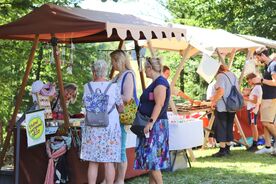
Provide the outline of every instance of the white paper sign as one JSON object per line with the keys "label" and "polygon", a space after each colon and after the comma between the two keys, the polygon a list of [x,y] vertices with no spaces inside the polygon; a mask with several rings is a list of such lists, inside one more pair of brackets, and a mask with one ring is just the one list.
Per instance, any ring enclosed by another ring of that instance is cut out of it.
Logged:
{"label": "white paper sign", "polygon": [[202,58],[201,62],[197,70],[197,72],[206,82],[210,83],[217,73],[218,70],[221,63],[220,63],[216,60],[209,56],[205,54],[204,54]]}
{"label": "white paper sign", "polygon": [[35,111],[28,113],[26,113],[26,119],[25,117],[26,127],[27,139],[28,147],[34,146],[35,145],[40,144],[45,142],[45,121],[44,110],[37,110],[39,111]]}

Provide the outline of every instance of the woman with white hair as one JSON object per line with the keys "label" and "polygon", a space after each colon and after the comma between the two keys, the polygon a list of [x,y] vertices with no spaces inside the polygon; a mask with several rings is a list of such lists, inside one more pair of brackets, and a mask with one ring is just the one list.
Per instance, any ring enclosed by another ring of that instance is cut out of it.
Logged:
{"label": "woman with white hair", "polygon": [[152,83],[144,90],[140,98],[140,104],[138,109],[141,114],[145,116],[149,117],[147,124],[144,129],[145,137],[139,137],[136,150],[136,158],[134,162],[134,169],[149,170],[149,184],[163,184],[161,169],[166,169],[170,167],[169,154],[169,127],[168,123],[167,110],[169,102],[170,96],[170,86],[166,78],[161,75],[162,71],[162,66],[161,62],[159,58],[147,58],[145,65],[145,73],[148,78],[152,79]]}
{"label": "woman with white hair", "polygon": [[[113,81],[116,81],[119,87],[123,102],[126,104],[130,102],[132,98],[136,101],[136,105],[138,105],[138,100],[136,95],[135,82],[135,74],[131,67],[130,63],[125,52],[121,50],[114,50],[110,55],[112,63],[114,70],[120,72],[114,77]],[[126,141],[127,133],[125,129],[127,125],[125,125],[121,124],[121,129],[122,137],[121,141],[122,145],[121,150],[121,163],[117,164],[117,172],[118,170],[115,184],[122,184],[124,183],[125,175],[127,168],[127,164],[126,145]]]}
{"label": "woman with white hair", "polygon": [[107,63],[103,60],[99,60],[93,63],[92,70],[94,80],[84,85],[84,95],[83,97],[84,103],[88,103],[85,99],[91,94],[88,84],[89,86],[89,83],[94,91],[98,90],[105,91],[109,85],[110,87],[106,93],[109,97],[107,107],[108,111],[116,104],[117,108],[115,108],[109,112],[109,118],[109,122],[107,127],[94,127],[85,125],[85,126],[82,132],[82,140],[81,153],[80,158],[84,160],[89,161],[88,176],[88,180],[89,184],[95,184],[96,182],[98,171],[98,167],[99,163],[104,163],[105,171],[105,180],[107,184],[114,184],[115,174],[114,163],[119,163],[121,160],[121,132],[119,120],[119,115],[118,111],[122,112],[123,108],[123,103],[117,84],[115,83],[110,85],[110,82],[106,80],[107,72]]}

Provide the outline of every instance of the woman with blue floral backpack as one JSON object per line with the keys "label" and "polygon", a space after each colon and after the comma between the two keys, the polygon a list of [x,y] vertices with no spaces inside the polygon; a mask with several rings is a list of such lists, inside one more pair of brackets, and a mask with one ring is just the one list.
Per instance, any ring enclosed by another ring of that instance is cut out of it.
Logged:
{"label": "woman with blue floral backpack", "polygon": [[[99,60],[94,62],[92,68],[93,80],[84,85],[84,92],[83,99],[86,111],[85,125],[82,130],[82,142],[80,158],[85,161],[89,161],[88,174],[88,184],[96,184],[99,163],[104,163],[105,171],[105,178],[106,184],[113,184],[115,179],[115,174],[114,163],[118,163],[121,162],[121,131],[119,119],[119,113],[123,111],[123,103],[117,84],[106,79],[108,66],[104,60]],[[106,115],[108,114],[107,122],[99,123],[96,124],[95,121],[102,119],[95,115],[91,117],[88,117],[89,112]],[[95,118],[94,120],[90,121],[91,118]],[[101,112],[105,110],[105,114]]]}

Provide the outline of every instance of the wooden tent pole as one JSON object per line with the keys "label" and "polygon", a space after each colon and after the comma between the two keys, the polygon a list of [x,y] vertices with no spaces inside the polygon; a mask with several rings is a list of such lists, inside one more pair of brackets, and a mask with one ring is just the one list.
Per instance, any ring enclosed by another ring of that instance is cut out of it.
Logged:
{"label": "wooden tent pole", "polygon": [[189,57],[190,51],[192,48],[193,47],[189,44],[185,50],[182,54],[182,59],[180,63],[177,68],[177,70],[173,78],[170,86],[173,87],[174,87],[176,82],[179,77],[180,73],[184,66],[185,62]]}
{"label": "wooden tent pole", "polygon": [[152,44],[150,40],[147,42],[147,44],[149,49],[151,53],[151,56],[154,57],[155,57],[155,52],[152,46]]}
{"label": "wooden tent pole", "polygon": [[225,64],[225,59],[220,53],[218,48],[217,47],[216,51],[219,58],[219,61],[223,64],[225,65],[226,63]]}
{"label": "wooden tent pole", "polygon": [[236,51],[236,50],[234,47],[231,52],[230,59],[229,57],[229,62],[228,67],[230,71],[231,68],[235,57]]}
{"label": "wooden tent pole", "polygon": [[55,36],[55,34],[51,34],[52,37],[51,42],[53,49],[55,61],[56,66],[56,70],[58,79],[58,84],[60,92],[60,96],[61,104],[63,111],[65,127],[65,129],[66,133],[69,127],[69,117],[67,109],[66,104],[64,97],[65,93],[64,88],[62,77],[60,57],[60,52],[59,52],[57,44],[58,44],[58,40]]}
{"label": "wooden tent pole", "polygon": [[[135,48],[136,55],[138,67],[139,69],[140,58],[141,60],[140,55],[140,48],[138,44],[138,41],[134,40]],[[143,73],[144,72],[139,70],[140,77],[141,81],[142,88],[144,91],[145,87],[145,81]]]}
{"label": "wooden tent pole", "polygon": [[39,39],[39,35],[35,35],[35,36],[29,57],[26,68],[25,73],[23,77],[22,82],[19,93],[16,99],[16,103],[13,114],[8,126],[9,127],[8,130],[7,134],[3,147],[0,157],[0,168],[3,166],[4,162],[4,158],[8,148],[10,145],[10,141],[12,134],[13,128],[15,124],[17,115],[22,102],[22,99],[25,93],[25,88],[27,84],[28,79],[32,66],[35,54],[36,49],[38,45]]}
{"label": "wooden tent pole", "polygon": [[[176,82],[179,77],[180,73],[184,66],[185,62],[188,58],[190,54],[190,52],[192,48],[191,44],[190,46],[189,44],[187,48],[186,48],[184,52],[181,52],[182,58],[181,62],[180,63],[177,68],[177,70],[170,85],[171,89],[174,88]],[[169,103],[170,106],[174,114],[177,114],[177,109],[175,104],[171,96]]]}
{"label": "wooden tent pole", "polygon": [[[112,79],[115,71],[113,66],[112,66],[109,77],[109,79]],[[122,49],[124,45],[124,40],[122,40],[119,42],[118,49],[121,50],[122,50]]]}

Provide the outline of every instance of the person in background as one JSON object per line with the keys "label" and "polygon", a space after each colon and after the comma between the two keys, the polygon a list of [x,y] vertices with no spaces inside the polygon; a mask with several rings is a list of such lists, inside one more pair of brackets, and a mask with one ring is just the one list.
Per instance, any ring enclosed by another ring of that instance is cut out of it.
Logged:
{"label": "person in background", "polygon": [[[121,94],[123,102],[126,104],[132,99],[136,100],[137,98],[138,97],[134,97],[135,75],[134,71],[132,69],[129,61],[127,56],[125,52],[121,50],[114,50],[110,55],[112,63],[114,70],[120,72],[114,77],[113,81],[116,81],[119,87]],[[127,166],[126,144],[127,133],[125,129],[127,125],[120,124],[122,137],[121,142],[122,147],[121,148],[121,162],[117,164],[117,175],[116,179],[115,184],[123,184],[124,182]],[[137,106],[138,105],[138,101],[136,101]]]}
{"label": "person in background", "polygon": [[253,139],[253,144],[246,150],[254,152],[258,150],[257,144],[258,140],[257,118],[258,116],[259,108],[261,103],[262,97],[262,89],[260,84],[253,84],[251,80],[257,76],[253,73],[251,73],[246,76],[246,79],[248,83],[252,88],[249,94],[249,96],[244,96],[244,99],[247,103],[248,120],[249,124],[251,127]]}
{"label": "person in background", "polygon": [[[74,104],[76,100],[77,94],[77,89],[78,91],[77,85],[73,83],[69,83],[64,86],[64,97],[67,108],[68,107],[70,103]],[[60,100],[60,93],[58,93],[54,100],[53,99],[52,106],[53,118],[56,119],[63,119],[63,111]]]}
{"label": "person in background", "polygon": [[271,146],[271,136],[273,136],[275,140],[276,136],[276,82],[276,60],[269,57],[269,53],[267,49],[267,48],[262,47],[255,50],[254,56],[257,58],[255,59],[265,65],[265,69],[263,74],[263,78],[257,77],[256,77],[252,79],[252,83],[257,84],[261,83],[263,92],[262,101],[260,109],[260,116],[262,124],[264,128],[265,147],[260,150],[257,151],[256,154],[271,153],[276,154],[276,147],[274,143],[274,150]]}
{"label": "person in background", "polygon": [[[189,101],[192,106],[195,102],[196,105],[200,105],[200,101],[195,101],[190,97],[184,93],[184,92],[180,90],[175,88],[171,88],[171,94],[177,96],[179,96],[184,99]],[[170,68],[168,66],[164,65],[163,68],[163,76],[167,79],[169,78],[170,74]]]}
{"label": "person in background", "polygon": [[220,148],[220,150],[216,153],[211,156],[217,157],[221,157],[226,156],[230,154],[230,143],[233,139],[233,126],[235,114],[235,112],[228,112],[226,109],[226,105],[224,101],[229,95],[232,87],[232,83],[236,85],[237,89],[239,89],[238,82],[238,80],[234,73],[230,72],[226,66],[224,65],[220,65],[218,72],[216,76],[215,93],[211,99],[211,108],[215,109],[214,113],[215,113],[214,127],[215,133],[214,131],[214,136],[217,142],[219,142]]}
{"label": "person in background", "polygon": [[144,133],[149,138],[143,137],[139,137],[138,139],[136,151],[136,157],[134,163],[134,169],[149,170],[149,184],[162,184],[163,182],[161,170],[166,169],[170,167],[169,152],[169,127],[168,123],[167,110],[169,102],[170,96],[170,87],[168,82],[165,77],[162,76],[162,66],[161,62],[159,58],[146,58],[145,69],[146,77],[152,79],[152,83],[144,90],[140,98],[139,112],[144,115],[150,118],[147,124],[144,129]]}
{"label": "person in background", "polygon": [[[118,163],[121,162],[121,131],[119,119],[119,115],[118,111],[123,113],[123,103],[117,84],[113,83],[110,87],[106,94],[109,96],[108,101],[108,105],[107,109],[111,112],[108,114],[109,118],[109,123],[107,127],[95,127],[84,125],[82,133],[82,141],[80,158],[85,161],[89,161],[88,174],[88,180],[89,184],[96,184],[99,163],[104,163],[105,173],[105,180],[106,184],[113,184],[115,179],[115,172],[114,163]],[[93,63],[92,69],[93,77],[93,81],[89,82],[91,85],[92,89],[99,89],[104,92],[110,83],[111,82],[106,80],[108,66],[104,60],[98,60]],[[87,83],[84,87],[84,95],[83,97],[84,103],[89,103],[85,100],[91,93]],[[118,107],[111,110],[114,104]],[[89,104],[85,104],[86,108]]]}
{"label": "person in background", "polygon": [[[209,84],[207,88],[206,95],[206,101],[210,102],[211,101],[213,96],[215,93],[215,87],[216,81],[214,80],[210,83]],[[216,140],[214,138],[214,124],[211,128],[211,130],[209,130],[206,126],[205,130],[207,128],[208,131],[210,131],[209,138],[208,137],[208,142],[207,146],[210,147],[216,147]],[[211,119],[212,115],[211,111],[210,114],[209,112],[207,116],[208,118],[208,124]]]}

